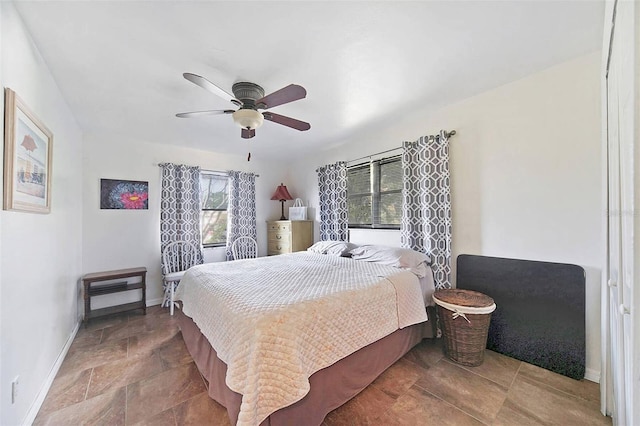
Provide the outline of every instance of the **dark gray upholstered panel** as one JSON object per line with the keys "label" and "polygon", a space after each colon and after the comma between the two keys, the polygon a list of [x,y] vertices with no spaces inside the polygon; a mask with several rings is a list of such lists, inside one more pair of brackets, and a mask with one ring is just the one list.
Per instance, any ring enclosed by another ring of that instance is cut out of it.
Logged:
{"label": "dark gray upholstered panel", "polygon": [[486,348],[576,379],[583,379],[585,371],[585,273],[583,268],[575,265],[470,255],[459,255],[457,259],[457,288],[479,291],[493,298],[497,306],[492,316]]}

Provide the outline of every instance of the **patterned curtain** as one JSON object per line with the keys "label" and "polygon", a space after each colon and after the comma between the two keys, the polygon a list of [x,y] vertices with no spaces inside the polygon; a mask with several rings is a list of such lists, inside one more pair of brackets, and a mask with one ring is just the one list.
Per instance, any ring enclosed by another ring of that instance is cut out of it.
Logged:
{"label": "patterned curtain", "polygon": [[229,191],[228,214],[227,239],[226,251],[227,255],[227,260],[233,260],[233,255],[231,251],[231,245],[239,236],[248,236],[257,240],[256,217],[255,188],[255,183],[256,175],[252,173],[241,172],[237,171],[229,171]]}
{"label": "patterned curtain", "polygon": [[322,166],[317,169],[319,184],[320,212],[320,241],[348,241],[348,217],[347,194],[347,167],[346,162],[336,162],[338,163]]}
{"label": "patterned curtain", "polygon": [[404,142],[402,158],[403,176],[403,200],[401,230],[401,244],[404,247],[431,255],[436,289],[451,288],[451,212],[448,140],[445,130],[438,135],[421,137],[417,142]]}
{"label": "patterned curtain", "polygon": [[161,194],[160,230],[161,244],[161,254],[169,243],[180,240],[189,241],[199,248],[196,261],[197,265],[203,263],[203,259],[201,247],[200,220],[200,167],[164,163],[160,165],[162,175],[161,182],[162,189]]}

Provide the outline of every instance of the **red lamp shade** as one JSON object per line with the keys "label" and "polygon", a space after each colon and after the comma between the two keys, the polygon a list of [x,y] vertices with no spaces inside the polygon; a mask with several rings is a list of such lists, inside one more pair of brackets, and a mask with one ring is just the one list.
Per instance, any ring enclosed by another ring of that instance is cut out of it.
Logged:
{"label": "red lamp shade", "polygon": [[274,194],[272,195],[271,200],[277,200],[281,201],[292,200],[293,198],[289,193],[286,186],[282,183],[277,187],[277,188]]}
{"label": "red lamp shade", "polygon": [[284,202],[287,200],[292,200],[293,198],[289,193],[285,185],[282,182],[277,188],[275,192],[271,198],[271,200],[277,200],[281,202],[281,216],[280,220],[286,220],[284,213]]}

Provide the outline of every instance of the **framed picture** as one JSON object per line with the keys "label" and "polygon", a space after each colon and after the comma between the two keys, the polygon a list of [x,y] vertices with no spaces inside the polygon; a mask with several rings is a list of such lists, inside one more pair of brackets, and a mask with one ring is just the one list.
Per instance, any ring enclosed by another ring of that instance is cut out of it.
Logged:
{"label": "framed picture", "polygon": [[107,179],[101,179],[100,204],[100,209],[148,209],[148,182],[144,181],[119,180]]}
{"label": "framed picture", "polygon": [[49,214],[51,202],[51,184],[53,135],[47,128],[28,108],[12,89],[5,88],[5,130],[4,153],[4,209]]}

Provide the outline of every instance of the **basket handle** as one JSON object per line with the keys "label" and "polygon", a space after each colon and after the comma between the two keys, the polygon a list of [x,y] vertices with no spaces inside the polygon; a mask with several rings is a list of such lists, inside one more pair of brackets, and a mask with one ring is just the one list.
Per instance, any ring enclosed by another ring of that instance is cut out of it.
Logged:
{"label": "basket handle", "polygon": [[463,313],[457,310],[455,310],[452,314],[452,319],[458,319],[456,318],[460,317],[464,318],[469,324],[471,324],[470,320],[466,317],[465,313]]}

